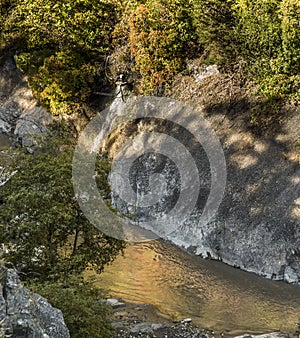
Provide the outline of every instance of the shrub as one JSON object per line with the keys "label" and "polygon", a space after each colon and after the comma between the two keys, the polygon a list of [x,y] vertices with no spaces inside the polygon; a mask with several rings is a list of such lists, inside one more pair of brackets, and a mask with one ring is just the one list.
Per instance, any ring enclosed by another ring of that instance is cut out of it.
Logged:
{"label": "shrub", "polygon": [[154,0],[146,2],[135,9],[131,15],[129,25],[130,29],[129,36],[129,40],[131,51],[135,58],[137,68],[144,79],[144,88],[146,92],[151,90],[160,84],[169,81],[173,75],[177,73],[182,67],[184,63],[184,59],[188,54],[194,41],[193,27],[191,13],[192,6],[191,1],[175,0],[177,1],[165,0]]}
{"label": "shrub", "polygon": [[259,85],[259,91],[265,95],[268,100],[291,100],[299,104],[300,36],[300,4],[298,0],[131,0],[74,0],[60,1],[50,0],[46,3],[41,0],[1,0],[0,5],[0,50],[3,55],[18,51],[15,58],[19,68],[29,74],[28,82],[41,103],[46,104],[54,114],[69,113],[80,108],[93,91],[99,91],[107,85],[103,68],[106,55],[116,53],[114,68],[118,70],[118,62],[123,63],[122,69],[132,69],[133,64],[142,77],[142,91],[149,94],[160,84],[170,82],[175,74],[184,69],[185,60],[196,55],[206,64],[216,63],[228,69],[241,60],[245,61],[244,73],[248,79]]}
{"label": "shrub", "polygon": [[71,113],[80,108],[80,103],[85,102],[92,91],[96,76],[102,69],[102,65],[98,63],[93,64],[84,60],[81,55],[75,52],[59,51],[53,55],[47,56],[52,53],[47,50],[43,50],[30,53],[23,53],[19,56],[15,57],[18,67],[23,71],[30,75],[29,82],[30,87],[35,95],[41,103],[49,107],[51,111],[54,115]]}
{"label": "shrub", "polygon": [[235,22],[232,7],[234,0],[193,0],[193,16],[198,42],[200,45],[204,54],[204,62],[210,64],[215,63],[223,65],[232,61],[236,58],[236,49],[237,45],[235,33]]}
{"label": "shrub", "polygon": [[92,284],[86,282],[82,279],[78,277],[72,277],[65,281],[48,282],[42,283],[34,281],[27,285],[31,290],[40,294],[44,297],[55,307],[61,309],[66,324],[70,332],[71,338],[107,338],[112,336],[113,330],[107,319],[109,308],[104,304],[100,302],[100,298],[104,296],[99,290],[94,288]]}
{"label": "shrub", "polygon": [[300,3],[296,0],[257,0],[253,1],[241,0],[237,0],[234,8],[237,22],[237,32],[239,53],[244,59],[248,65],[249,76],[259,83],[259,90],[269,99],[291,99],[296,102],[299,102],[299,82],[300,38],[299,28],[300,12]]}
{"label": "shrub", "polygon": [[280,5],[279,16],[281,20],[282,40],[282,52],[284,61],[284,65],[283,70],[288,74],[296,75],[300,73],[300,2],[296,0],[283,0]]}
{"label": "shrub", "polygon": [[45,2],[41,0],[33,1],[25,0],[16,2],[15,6],[11,6],[5,16],[0,40],[8,45],[18,39],[22,38],[22,43],[15,46],[18,51],[15,59],[18,67],[29,75],[28,82],[39,101],[48,106],[53,114],[71,113],[85,101],[96,86],[100,87],[104,83],[96,81],[101,73],[105,55],[111,48],[111,35],[116,18],[116,12],[114,2],[90,0],[68,0],[59,2],[52,0]]}

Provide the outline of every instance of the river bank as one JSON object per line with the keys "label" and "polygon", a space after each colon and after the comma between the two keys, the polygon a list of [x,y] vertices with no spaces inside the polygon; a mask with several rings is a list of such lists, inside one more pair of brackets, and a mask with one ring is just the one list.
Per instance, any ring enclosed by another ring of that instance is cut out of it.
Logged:
{"label": "river bank", "polygon": [[268,280],[253,274],[229,266],[217,261],[203,259],[185,252],[168,242],[160,240],[132,245],[125,250],[124,256],[120,256],[98,276],[88,271],[85,277],[92,277],[96,287],[108,290],[110,297],[123,299],[126,303],[151,304],[167,317],[171,319],[170,323],[179,322],[186,318],[191,318],[193,323],[198,327],[225,333],[229,336],[241,335],[247,332],[253,334],[261,334],[266,332],[281,331],[292,335],[296,329],[296,323],[300,323],[300,290],[298,286],[282,282]]}
{"label": "river bank", "polygon": [[[178,322],[174,322],[171,318],[163,314],[156,308],[152,305],[148,304],[138,304],[127,302],[125,302],[121,299],[112,298],[107,300],[107,302],[112,308],[110,319],[112,325],[115,329],[115,338],[131,338],[135,337],[152,338],[219,338],[217,337],[224,338],[228,337],[243,338],[259,337],[262,338],[287,338],[289,335],[279,332],[268,333],[256,336],[246,333],[241,336],[228,335],[223,332],[216,332],[212,330],[204,329],[195,326],[190,318],[186,318]],[[296,330],[294,336],[298,336]]]}
{"label": "river bank", "polygon": [[[209,250],[204,252],[208,256],[221,261],[203,260],[196,256],[191,256],[177,248],[168,245],[151,243],[137,247],[130,253],[130,259],[122,261],[122,257],[101,276],[100,286],[112,290],[114,297],[121,297],[130,302],[152,303],[173,319],[166,328],[159,328],[168,330],[178,321],[190,316],[197,327],[217,330],[229,336],[234,336],[245,332],[258,333],[275,331],[288,332],[291,336],[295,331],[295,325],[300,322],[300,289],[295,286],[263,279],[251,274],[223,265],[220,261],[275,279],[284,279],[290,282],[298,282],[299,254],[299,163],[294,144],[299,134],[297,127],[299,115],[296,111],[281,124],[282,128],[273,135],[267,137],[257,136],[248,126],[246,115],[240,118],[237,111],[229,113],[225,108],[214,114],[206,109],[205,114],[218,132],[228,161],[228,190],[220,210],[221,220],[210,233],[203,233],[206,237],[198,238],[192,231],[186,234],[185,239],[190,253],[201,254],[193,244],[194,239],[199,242],[201,238]],[[42,123],[49,114],[28,99],[29,90],[24,83],[18,87],[18,80],[16,85],[6,91],[6,98],[1,105],[0,116],[6,129],[3,132],[31,152],[33,143],[28,137],[35,131],[45,132],[46,128],[36,128],[36,122]],[[6,72],[7,77],[11,76],[9,67]],[[172,242],[182,245],[178,238]]]}

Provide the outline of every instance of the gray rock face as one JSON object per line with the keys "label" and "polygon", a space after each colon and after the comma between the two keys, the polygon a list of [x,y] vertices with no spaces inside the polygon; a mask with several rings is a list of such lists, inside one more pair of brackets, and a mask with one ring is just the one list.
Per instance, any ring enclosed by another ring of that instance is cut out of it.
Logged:
{"label": "gray rock face", "polygon": [[131,328],[131,332],[134,333],[141,333],[150,334],[154,334],[155,331],[165,326],[165,325],[158,323],[138,323],[140,324],[136,324]]}
{"label": "gray rock face", "polygon": [[11,269],[2,268],[1,275],[0,310],[0,336],[16,338],[70,338],[69,332],[65,324],[61,311],[53,307],[42,297],[37,294],[31,292],[22,285],[15,270]]}
{"label": "gray rock face", "polygon": [[[188,140],[189,135],[171,123],[159,124],[138,121],[135,127],[131,124],[115,133],[115,139],[110,140],[110,153],[113,157],[122,152],[122,144],[136,136],[139,132],[145,134],[150,131],[166,134],[176,138],[191,154],[197,167],[200,179],[200,191],[196,207],[187,219],[163,237],[195,254],[213,258],[269,278],[296,283],[300,281],[300,149],[294,146],[299,143],[300,131],[300,115],[298,110],[290,114],[282,124],[280,132],[277,131],[267,137],[255,135],[238,119],[232,121],[222,114],[206,115],[198,109],[194,116],[182,109],[177,113],[181,120],[186,119],[191,127],[196,123],[200,113],[208,120],[218,135],[226,158],[227,183],[222,202],[215,216],[207,224],[200,221],[204,206],[207,201],[212,180],[210,164],[204,149]],[[165,214],[165,224],[172,221],[168,216],[171,210],[176,208],[176,202],[185,187],[181,184],[174,164],[160,156],[154,156],[149,151],[146,144],[141,142],[136,148],[145,150],[143,155],[133,161],[128,176],[132,191],[139,197],[151,193],[151,189],[161,190],[165,195],[158,206],[154,204],[146,208],[128,204],[117,194],[112,193],[114,205],[124,214],[134,210],[134,218],[141,227],[143,222]],[[139,111],[148,111],[151,105],[151,115],[155,109],[155,100],[160,100],[157,109],[164,109],[164,101],[169,99],[151,98],[151,104],[146,97],[138,102]],[[131,116],[133,108],[127,109],[124,105],[109,113],[116,114],[116,125],[120,124],[122,114]],[[178,149],[174,149],[171,156],[176,156],[178,163],[183,162],[178,154]],[[163,177],[151,183],[152,174]],[[165,189],[160,182],[165,182]],[[185,173],[190,173],[187,167]]]}
{"label": "gray rock face", "polygon": [[46,126],[52,121],[52,117],[48,111],[44,108],[39,106],[34,98],[30,89],[29,89],[24,77],[17,69],[13,61],[9,60],[0,70],[0,134],[5,134],[10,136],[11,140],[18,142],[21,146],[29,149],[35,145],[37,138],[47,132]]}

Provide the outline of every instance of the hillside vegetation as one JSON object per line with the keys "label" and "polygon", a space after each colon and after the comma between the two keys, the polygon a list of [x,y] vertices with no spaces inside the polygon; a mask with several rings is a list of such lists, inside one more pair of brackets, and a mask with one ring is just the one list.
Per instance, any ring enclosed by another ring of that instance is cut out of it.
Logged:
{"label": "hillside vegetation", "polygon": [[[91,282],[83,278],[86,269],[92,269],[99,274],[108,265],[125,249],[125,242],[109,237],[95,228],[85,217],[78,204],[74,194],[72,182],[72,161],[74,146],[63,126],[57,125],[51,129],[51,137],[44,139],[44,143],[37,149],[34,155],[14,149],[6,153],[11,162],[7,166],[7,172],[13,173],[9,181],[0,188],[0,240],[1,244],[0,255],[0,263],[15,267],[28,287],[44,296],[55,306],[61,309],[72,338],[106,338],[111,336],[113,331],[107,320],[109,309],[98,300],[104,296],[102,291],[96,289]],[[97,181],[100,191],[104,192],[109,188],[106,178],[109,168],[104,159],[99,159],[96,164],[96,170],[99,175]]]}
{"label": "hillside vegetation", "polygon": [[300,2],[296,0],[196,0],[70,0],[60,1],[0,0],[0,42],[2,63],[8,56],[14,56],[19,69],[28,74],[29,85],[40,102],[49,107],[53,114],[63,114],[81,110],[83,105],[95,91],[105,91],[106,87],[113,84],[105,75],[105,64],[108,56],[114,56],[116,66],[126,63],[126,71],[135,72],[139,78],[139,92],[149,94],[159,85],[172,82],[172,78],[176,73],[186,71],[186,62],[188,58],[201,58],[203,64],[218,64],[220,68],[228,72],[239,62],[243,67],[243,72],[249,81],[257,85],[259,93],[263,95],[268,102],[287,101],[300,103]]}
{"label": "hillside vegetation", "polygon": [[[282,103],[300,104],[300,0],[69,0],[0,0],[0,65],[10,58],[14,58],[17,67],[25,74],[29,85],[39,103],[47,107],[53,115],[69,115],[76,113],[80,117],[89,116],[85,109],[96,95],[111,95],[119,75],[123,73],[133,82],[135,93],[151,95],[166,87],[174,85],[177,77],[191,74],[187,63],[195,59],[203,65],[217,64],[222,73],[235,74],[237,67],[245,80],[241,85],[256,91],[262,104],[258,111],[263,116],[263,104],[275,108]],[[108,311],[104,304],[97,301],[104,296],[89,283],[82,279],[82,274],[89,267],[100,273],[125,247],[125,243],[102,234],[88,222],[75,200],[72,184],[72,160],[75,142],[68,126],[57,124],[34,155],[14,149],[9,172],[16,172],[0,191],[0,238],[2,245],[1,259],[17,268],[31,288],[48,298],[54,306],[61,308],[72,337],[109,337],[114,333],[106,320]],[[109,194],[107,179],[109,164],[104,157],[97,161],[98,185],[104,196]]]}

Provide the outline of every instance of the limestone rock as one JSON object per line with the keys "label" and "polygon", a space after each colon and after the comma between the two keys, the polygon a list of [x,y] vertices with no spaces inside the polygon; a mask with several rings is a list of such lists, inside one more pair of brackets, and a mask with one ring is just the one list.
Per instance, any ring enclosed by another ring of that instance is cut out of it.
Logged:
{"label": "limestone rock", "polygon": [[0,70],[0,134],[3,133],[10,136],[23,147],[31,149],[30,148],[34,146],[38,137],[48,132],[47,126],[52,120],[51,114],[43,107],[39,106],[27,84],[24,77],[17,69],[12,59],[5,63],[5,64]]}
{"label": "limestone rock", "polygon": [[[226,174],[218,176],[222,177],[227,176],[225,194],[214,193],[211,204],[222,195],[222,202],[213,218],[209,222],[201,221],[211,191],[212,173],[209,160],[205,150],[183,127],[174,126],[173,121],[154,122],[152,117],[168,111],[168,107],[173,107],[174,116],[178,117],[184,127],[186,122],[191,130],[198,130],[199,116],[204,116],[205,112],[199,108],[182,107],[182,103],[168,98],[145,98],[130,99],[127,104],[112,105],[106,118],[110,120],[112,126],[121,126],[110,140],[108,151],[112,157],[116,156],[120,163],[125,163],[128,170],[120,175],[128,178],[122,191],[112,189],[112,203],[122,214],[130,214],[137,224],[172,242],[194,254],[222,261],[230,265],[276,280],[283,280],[294,283],[300,283],[300,175],[298,143],[300,119],[299,108],[285,117],[280,132],[275,129],[268,136],[256,135],[247,125],[246,114],[231,119],[224,116],[223,109],[205,117],[217,134],[221,144],[226,162]],[[147,135],[153,132],[173,137],[191,154],[198,173],[200,185],[193,183],[189,186],[182,183],[181,178],[190,175],[191,167],[184,160],[180,147],[166,147],[171,155],[167,157],[164,151],[156,151],[162,142]],[[133,116],[134,108],[146,120],[138,119],[136,125],[129,123],[125,127],[119,122]],[[200,187],[198,197],[194,209],[190,213],[191,200],[197,187]],[[202,136],[207,145],[209,134]],[[178,168],[184,166],[181,174]],[[117,175],[110,175],[112,181]],[[215,180],[216,188],[220,180]],[[156,218],[162,221],[155,223]]]}
{"label": "limestone rock", "polygon": [[69,332],[65,324],[61,311],[53,307],[41,296],[30,291],[22,285],[15,270],[2,267],[1,276],[0,309],[0,336],[5,335],[14,338],[70,338]]}

